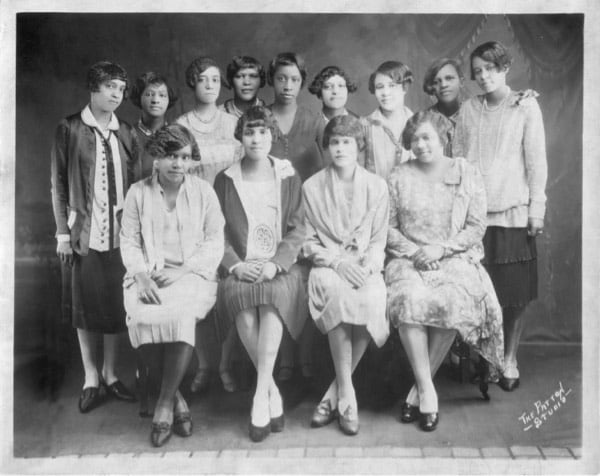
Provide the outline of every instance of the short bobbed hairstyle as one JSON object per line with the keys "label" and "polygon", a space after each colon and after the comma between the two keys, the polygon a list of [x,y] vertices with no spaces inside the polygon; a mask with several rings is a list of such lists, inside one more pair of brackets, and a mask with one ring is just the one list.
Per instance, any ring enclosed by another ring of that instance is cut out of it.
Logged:
{"label": "short bobbed hairstyle", "polygon": [[331,137],[336,136],[352,137],[356,140],[359,152],[365,148],[365,139],[364,128],[358,119],[351,115],[340,115],[332,118],[327,124],[324,130],[323,141],[323,147],[328,148]]}
{"label": "short bobbed hairstyle", "polygon": [[447,65],[451,65],[455,70],[460,80],[464,80],[464,75],[460,64],[457,60],[448,58],[441,58],[436,60],[430,65],[425,74],[423,82],[423,90],[426,94],[430,95],[434,95],[434,81],[436,76],[441,69]]}
{"label": "short bobbed hairstyle", "polygon": [[341,77],[345,80],[348,93],[354,93],[357,89],[356,82],[352,81],[345,71],[336,66],[328,66],[324,68],[317,74],[308,88],[309,92],[321,99],[321,92],[324,84],[327,80],[336,75]]}
{"label": "short bobbed hairstyle", "polygon": [[513,59],[507,48],[501,43],[497,41],[490,41],[480,45],[471,53],[470,58],[471,79],[474,80],[475,78],[473,71],[472,65],[474,57],[478,57],[486,61],[494,63],[497,68],[501,71],[506,70],[511,66]]}
{"label": "short bobbed hairstyle", "polygon": [[167,108],[170,109],[175,104],[178,99],[177,95],[168,83],[165,77],[155,72],[145,72],[136,79],[132,87],[130,97],[131,102],[136,106],[141,109],[141,98],[146,89],[150,86],[156,86],[165,85],[168,92],[169,103]]}
{"label": "short bobbed hairstyle", "polygon": [[129,86],[129,80],[126,70],[121,66],[119,64],[108,61],[100,61],[91,66],[87,73],[86,82],[88,91],[93,92],[98,92],[101,84],[116,79],[125,82],[125,89],[123,97],[125,100],[127,97],[127,93]]}
{"label": "short bobbed hairstyle", "polygon": [[371,94],[375,94],[375,79],[378,73],[389,77],[395,82],[402,85],[405,91],[413,81],[413,76],[412,72],[408,66],[399,61],[387,61],[383,63],[370,75],[368,85]]}
{"label": "short bobbed hairstyle", "polygon": [[419,127],[426,123],[430,123],[435,131],[441,144],[442,142],[442,132],[439,128],[435,113],[428,110],[424,110],[415,114],[408,120],[402,133],[402,144],[405,149],[410,150],[413,137]]}
{"label": "short bobbed hairstyle", "polygon": [[252,68],[257,70],[260,80],[260,88],[264,87],[266,83],[266,75],[263,65],[256,59],[249,56],[234,56],[231,61],[227,66],[226,74],[227,86],[231,88],[233,87],[233,78],[240,70]]}
{"label": "short bobbed hairstyle", "polygon": [[201,56],[194,59],[189,65],[186,69],[185,73],[186,83],[193,90],[200,79],[200,75],[210,67],[214,67],[218,70],[221,77],[221,82],[226,84],[222,76],[222,72],[220,68],[215,60],[209,57]]}
{"label": "short bobbed hairstyle", "polygon": [[179,124],[175,123],[164,126],[155,133],[148,141],[145,147],[145,151],[155,159],[161,159],[166,158],[185,147],[191,144],[192,160],[200,161],[200,152],[196,140],[190,131],[185,127]]}
{"label": "short bobbed hairstyle", "polygon": [[269,109],[263,106],[252,106],[239,118],[235,129],[234,136],[238,141],[242,142],[243,131],[245,127],[253,128],[256,127],[267,127],[271,132],[273,140],[274,142],[279,137],[277,123],[275,117]]}
{"label": "short bobbed hairstyle", "polygon": [[296,66],[300,72],[302,80],[301,87],[303,87],[308,73],[304,60],[300,55],[292,52],[283,52],[285,53],[280,53],[273,58],[269,64],[267,75],[267,81],[270,86],[273,86],[275,73],[279,67],[288,66]]}

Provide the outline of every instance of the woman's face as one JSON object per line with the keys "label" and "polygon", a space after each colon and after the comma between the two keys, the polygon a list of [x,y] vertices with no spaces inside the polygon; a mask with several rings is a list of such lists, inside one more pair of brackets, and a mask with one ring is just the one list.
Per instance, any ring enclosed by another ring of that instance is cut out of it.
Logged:
{"label": "woman's face", "polygon": [[343,108],[347,102],[348,92],[346,81],[344,78],[338,75],[334,75],[326,80],[322,85],[321,94],[321,98],[324,106],[330,109],[335,110]]}
{"label": "woman's face", "polygon": [[471,64],[473,76],[478,85],[484,93],[488,94],[493,92],[506,85],[506,78],[507,70],[498,68],[495,63],[483,59],[479,57],[474,57]]}
{"label": "woman's face", "polygon": [[238,98],[246,102],[253,101],[257,96],[260,85],[260,78],[258,70],[253,67],[248,68],[241,68],[233,77],[233,83],[234,95]]}
{"label": "woman's face", "polygon": [[455,68],[452,64],[446,64],[438,71],[433,80],[433,92],[439,102],[449,104],[457,101],[460,93],[462,82]]}
{"label": "woman's face", "polygon": [[423,163],[430,163],[434,162],[443,156],[443,146],[436,130],[430,122],[425,122],[420,125],[413,134],[411,142],[411,149],[417,160]]}
{"label": "woman's face", "polygon": [[211,66],[201,73],[198,81],[195,86],[195,96],[197,101],[203,104],[215,104],[219,96],[221,84],[221,76],[218,68]]}
{"label": "woman's face", "polygon": [[358,151],[358,145],[356,139],[351,136],[332,135],[329,140],[328,150],[332,159],[333,166],[340,169],[352,166],[357,163]]}
{"label": "woman's face", "polygon": [[163,184],[179,185],[183,182],[185,174],[191,162],[192,149],[190,144],[164,158],[155,159],[154,164],[158,174],[159,181]]}
{"label": "woman's face", "polygon": [[164,84],[151,84],[146,87],[141,96],[141,106],[143,112],[152,117],[159,118],[164,116],[167,110],[169,103],[168,87]]}
{"label": "woman's face", "polygon": [[265,126],[252,127],[244,126],[242,133],[242,144],[244,148],[246,157],[252,160],[261,160],[266,158],[271,150],[272,140],[271,130]]}
{"label": "woman's face", "polygon": [[273,85],[275,101],[281,104],[291,104],[295,103],[302,85],[302,78],[301,73],[297,66],[293,65],[284,65],[277,68],[273,77]]}
{"label": "woman's face", "polygon": [[404,101],[405,91],[403,85],[396,82],[388,75],[377,73],[374,80],[375,96],[381,109],[385,111],[392,112],[398,109],[404,105]]}
{"label": "woman's face", "polygon": [[90,103],[93,110],[106,113],[113,113],[119,106],[123,99],[124,92],[126,88],[126,84],[124,81],[117,79],[111,79],[104,82],[99,85],[98,91],[91,92]]}

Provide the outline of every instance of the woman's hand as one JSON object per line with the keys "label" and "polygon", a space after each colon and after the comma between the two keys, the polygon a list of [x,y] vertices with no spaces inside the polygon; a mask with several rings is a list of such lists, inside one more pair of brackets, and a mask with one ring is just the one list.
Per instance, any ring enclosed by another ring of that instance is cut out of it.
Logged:
{"label": "woman's hand", "polygon": [[444,248],[439,245],[425,245],[412,255],[411,258],[415,266],[419,269],[427,269],[424,267],[432,262],[439,261],[443,256],[444,252]]}
{"label": "woman's hand", "polygon": [[158,287],[154,280],[145,272],[139,272],[134,277],[137,289],[138,298],[143,302],[147,304],[161,304],[161,302],[158,293]]}
{"label": "woman's hand", "polygon": [[543,233],[544,221],[544,220],[539,218],[529,217],[528,222],[528,235],[531,236],[535,237],[535,236]]}
{"label": "woman's hand", "polygon": [[360,288],[364,283],[369,273],[364,267],[354,263],[348,261],[342,260],[335,269],[338,274],[355,288]]}
{"label": "woman's hand", "polygon": [[261,264],[253,262],[244,262],[234,267],[233,273],[238,280],[248,282],[254,282],[258,279],[261,274],[262,268]]}
{"label": "woman's hand", "polygon": [[269,281],[273,279],[277,273],[277,265],[270,261],[263,264],[262,269],[258,277],[255,282],[258,283],[265,281]]}
{"label": "woman's hand", "polygon": [[151,278],[155,281],[159,288],[167,287],[172,284],[186,274],[190,272],[190,269],[185,266],[182,266],[174,268],[164,268],[160,271],[156,271],[152,274]]}
{"label": "woman's hand", "polygon": [[56,252],[62,263],[66,264],[70,266],[73,264],[73,251],[71,246],[70,241],[64,241],[58,243]]}

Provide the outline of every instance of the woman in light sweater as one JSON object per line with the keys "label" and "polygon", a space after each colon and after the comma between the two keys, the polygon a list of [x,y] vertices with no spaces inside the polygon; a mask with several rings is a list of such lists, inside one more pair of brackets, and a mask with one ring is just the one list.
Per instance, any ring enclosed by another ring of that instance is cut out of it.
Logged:
{"label": "woman in light sweater", "polygon": [[470,55],[471,76],[485,93],[465,102],[461,109],[453,148],[454,156],[462,156],[478,166],[484,179],[488,204],[488,225],[484,240],[485,254],[484,263],[491,277],[503,311],[505,346],[505,365],[499,384],[505,391],[512,391],[520,384],[517,362],[517,349],[524,326],[523,311],[530,301],[537,298],[537,266],[535,237],[542,233],[545,212],[547,169],[544,128],[541,111],[534,97],[524,97],[510,88],[505,81],[513,59],[501,43],[493,41],[478,46]]}

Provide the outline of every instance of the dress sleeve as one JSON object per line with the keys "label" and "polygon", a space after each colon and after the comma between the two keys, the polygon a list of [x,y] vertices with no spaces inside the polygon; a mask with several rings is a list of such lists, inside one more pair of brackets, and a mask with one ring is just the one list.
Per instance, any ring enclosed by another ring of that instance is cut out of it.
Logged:
{"label": "dress sleeve", "polygon": [[315,204],[309,195],[310,192],[305,185],[302,190],[304,214],[304,222],[306,237],[301,251],[303,256],[310,260],[315,266],[324,267],[333,267],[335,263],[339,260],[338,254],[331,252],[328,248],[324,246],[319,236],[314,209]]}
{"label": "dress sleeve", "polygon": [[370,241],[369,245],[365,253],[365,261],[364,265],[373,273],[381,272],[383,268],[385,257],[385,249],[387,240],[390,210],[389,201],[389,195],[386,184],[384,182],[377,204],[373,220],[373,224]]}
{"label": "dress sleeve", "polygon": [[404,257],[408,258],[418,251],[420,247],[405,236],[400,230],[400,219],[399,210],[400,206],[397,188],[397,181],[392,174],[388,183],[390,202],[389,223],[387,235],[387,252],[392,256],[397,258]]}
{"label": "dress sleeve", "polygon": [[130,188],[126,195],[121,222],[120,239],[120,250],[123,262],[129,276],[135,276],[138,272],[148,272],[145,256],[143,249],[143,242],[141,232],[141,217],[139,205],[139,187],[135,186]]}
{"label": "dress sleeve", "polygon": [[203,239],[198,242],[193,253],[185,264],[191,268],[193,272],[208,280],[214,279],[218,267],[221,262],[224,252],[224,228],[225,222],[217,196],[212,188],[206,187],[203,194],[205,202],[203,212],[204,217],[203,234]]}
{"label": "dress sleeve", "polygon": [[452,140],[452,157],[466,157],[467,149],[467,130],[465,126],[465,115],[464,110],[465,106],[463,106],[463,109],[459,111],[454,132],[454,136]]}
{"label": "dress sleeve", "polygon": [[68,166],[68,151],[69,129],[66,121],[61,121],[56,130],[53,145],[51,151],[51,188],[53,211],[57,230],[55,235],[69,235],[70,231],[68,225],[67,209],[69,201]]}
{"label": "dress sleeve", "polygon": [[[225,224],[224,241],[224,249],[221,266],[228,274],[232,267],[244,261],[240,258],[231,244],[228,237],[228,223]],[[215,178],[214,187],[215,192],[221,207],[221,211],[225,211],[226,189],[226,180],[223,174],[219,173]]]}
{"label": "dress sleeve", "polygon": [[537,100],[531,98],[527,100],[527,113],[525,124],[523,142],[523,150],[529,189],[529,217],[544,219],[545,213],[546,196],[545,191],[547,177],[547,161],[546,154],[545,133],[541,111]]}

